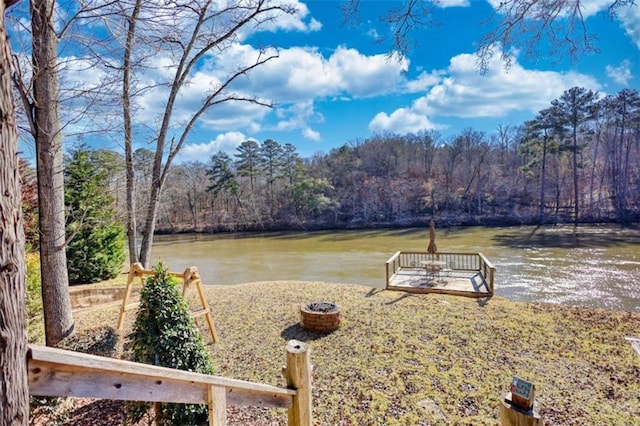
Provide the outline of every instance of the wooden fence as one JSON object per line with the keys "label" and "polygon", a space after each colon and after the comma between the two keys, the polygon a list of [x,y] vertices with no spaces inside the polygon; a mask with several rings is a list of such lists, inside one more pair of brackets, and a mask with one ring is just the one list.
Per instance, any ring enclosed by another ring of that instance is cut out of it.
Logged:
{"label": "wooden fence", "polygon": [[135,401],[207,404],[209,411],[209,425],[214,426],[227,425],[226,408],[232,406],[280,407],[288,409],[288,424],[292,426],[311,426],[312,420],[310,349],[306,344],[292,339],[286,345],[286,367],[282,369],[287,383],[287,388],[155,366],[47,347],[30,345],[28,352],[28,377],[30,394],[36,396],[66,396]]}

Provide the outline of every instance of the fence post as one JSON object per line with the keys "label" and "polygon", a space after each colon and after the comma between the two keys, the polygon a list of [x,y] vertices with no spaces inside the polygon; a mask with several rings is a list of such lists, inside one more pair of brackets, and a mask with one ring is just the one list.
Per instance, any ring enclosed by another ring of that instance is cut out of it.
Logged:
{"label": "fence post", "polygon": [[226,410],[227,409],[226,392],[225,387],[209,385],[207,389],[209,424],[211,426],[227,426]]}
{"label": "fence post", "polygon": [[287,361],[286,366],[283,370],[286,380],[288,388],[297,390],[296,394],[293,399],[293,403],[288,412],[288,426],[312,426],[312,408],[311,377],[312,367],[310,363],[310,350],[307,344],[296,340],[290,340],[287,344]]}

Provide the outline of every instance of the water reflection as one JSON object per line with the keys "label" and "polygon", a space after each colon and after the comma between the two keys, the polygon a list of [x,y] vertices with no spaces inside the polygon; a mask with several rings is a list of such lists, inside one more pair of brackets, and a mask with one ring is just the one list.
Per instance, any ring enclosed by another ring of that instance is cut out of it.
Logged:
{"label": "water reflection", "polygon": [[[496,294],[513,300],[538,301],[632,311],[640,311],[640,233],[636,228],[600,227],[568,227],[460,228],[436,229],[436,240],[440,251],[484,253],[497,267]],[[256,281],[283,280],[323,281],[360,284],[380,288],[384,286],[384,262],[396,251],[425,250],[428,243],[428,229],[398,229],[388,230],[306,232],[287,232],[263,234],[235,234],[158,236],[154,245],[152,261],[164,260],[175,272],[197,265],[206,284],[233,284]]]}

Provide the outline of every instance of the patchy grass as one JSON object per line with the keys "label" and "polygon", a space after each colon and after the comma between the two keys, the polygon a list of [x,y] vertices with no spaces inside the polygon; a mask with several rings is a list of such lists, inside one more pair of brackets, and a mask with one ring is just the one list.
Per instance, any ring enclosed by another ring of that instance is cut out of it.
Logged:
{"label": "patchy grass", "polygon": [[[640,417],[640,359],[623,337],[640,334],[640,314],[531,303],[517,303],[495,297],[487,301],[438,295],[412,295],[353,285],[300,282],[263,282],[231,286],[206,286],[205,291],[211,307],[220,342],[209,346],[218,375],[285,386],[281,371],[285,359],[285,343],[293,338],[310,344],[314,375],[313,403],[314,424],[321,425],[495,425],[499,418],[501,400],[507,391],[513,374],[534,382],[540,411],[547,425],[577,425],[590,424],[629,425]],[[335,332],[325,335],[308,332],[299,327],[299,306],[316,301],[332,301],[342,307],[342,326]],[[229,408],[230,425],[286,425],[284,410]],[[117,323],[118,308],[114,306],[76,313],[77,331]],[[126,319],[129,331],[134,319],[133,311]],[[203,334],[209,336],[205,321],[201,321]]]}

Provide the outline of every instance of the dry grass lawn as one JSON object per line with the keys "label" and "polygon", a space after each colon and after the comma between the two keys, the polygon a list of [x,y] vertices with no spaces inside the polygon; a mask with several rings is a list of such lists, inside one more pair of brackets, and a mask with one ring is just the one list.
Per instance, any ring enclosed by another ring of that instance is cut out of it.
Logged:
{"label": "dry grass lawn", "polygon": [[[539,410],[547,425],[633,425],[640,419],[640,360],[624,336],[640,336],[640,314],[531,303],[517,303],[498,298],[482,300],[436,295],[412,295],[360,286],[304,282],[262,282],[231,286],[205,286],[220,341],[209,346],[219,375],[284,386],[281,369],[285,361],[286,341],[295,339],[307,342],[311,348],[311,359],[314,366],[313,413],[315,425],[495,425],[499,419],[501,399],[507,391],[513,374],[534,382]],[[337,303],[342,308],[342,326],[338,331],[325,335],[306,332],[299,325],[299,307],[305,302],[328,301]],[[228,412],[230,425],[286,425],[286,412],[281,410],[230,408]],[[75,313],[77,330],[90,330],[98,326],[116,326],[119,308],[113,306]],[[79,424],[73,418],[73,410],[68,410],[68,424]],[[127,327],[131,327],[134,316],[132,312],[127,319]]]}

